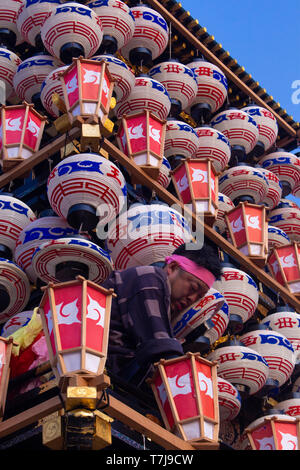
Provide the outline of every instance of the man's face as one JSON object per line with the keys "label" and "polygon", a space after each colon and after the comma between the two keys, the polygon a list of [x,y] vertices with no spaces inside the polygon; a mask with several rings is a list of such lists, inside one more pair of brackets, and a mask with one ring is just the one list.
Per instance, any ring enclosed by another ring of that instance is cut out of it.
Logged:
{"label": "man's face", "polygon": [[171,262],[166,268],[171,288],[171,312],[172,316],[176,316],[179,313],[184,310],[206,294],[209,289],[205,283],[195,276],[181,269],[176,262]]}

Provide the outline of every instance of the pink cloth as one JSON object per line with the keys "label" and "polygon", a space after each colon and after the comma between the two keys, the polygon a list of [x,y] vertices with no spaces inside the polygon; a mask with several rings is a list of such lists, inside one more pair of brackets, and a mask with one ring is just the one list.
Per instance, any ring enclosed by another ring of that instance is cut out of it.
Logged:
{"label": "pink cloth", "polygon": [[207,269],[203,267],[199,266],[193,261],[183,256],[174,254],[173,255],[165,258],[167,265],[173,261],[177,262],[180,267],[184,270],[195,276],[206,284],[210,289],[215,281],[214,275]]}

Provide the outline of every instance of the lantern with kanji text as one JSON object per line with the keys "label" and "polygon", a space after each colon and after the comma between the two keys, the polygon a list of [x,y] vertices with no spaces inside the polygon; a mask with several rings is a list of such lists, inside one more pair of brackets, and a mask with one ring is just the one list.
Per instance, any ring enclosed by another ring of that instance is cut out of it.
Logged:
{"label": "lantern with kanji text", "polygon": [[218,178],[212,164],[211,159],[203,159],[187,158],[172,171],[172,179],[179,198],[184,205],[190,210],[196,214],[203,214],[204,221],[210,225],[213,225],[217,217],[218,205]]}
{"label": "lantern with kanji text", "polygon": [[280,180],[275,173],[266,169],[261,168],[261,172],[266,178],[268,182],[267,192],[263,203],[269,211],[270,210],[274,209],[280,202],[280,200],[282,196],[282,185],[280,181]]}
{"label": "lantern with kanji text", "polygon": [[220,132],[213,128],[209,127],[202,126],[194,129],[198,136],[199,140],[199,144],[196,151],[193,156],[195,158],[210,158],[217,173],[221,173],[226,169],[230,159],[231,155],[231,149],[230,144],[227,138]]}
{"label": "lantern with kanji text", "polygon": [[287,415],[294,417],[300,417],[300,393],[298,392],[290,392],[283,395],[280,401],[276,403],[276,410],[277,410]]}
{"label": "lantern with kanji text", "polygon": [[166,131],[166,137],[165,141],[164,154],[169,161],[172,168],[176,168],[179,163],[186,158],[189,158],[193,157],[198,148],[199,144],[199,139],[194,129],[188,124],[179,120],[168,118],[167,122]]}
{"label": "lantern with kanji text", "polygon": [[9,106],[2,105],[1,110],[1,123],[2,133],[0,143],[0,147],[1,165],[4,171],[11,168],[31,156],[38,151],[46,122],[46,118],[38,113],[34,108],[33,104],[29,104],[25,102],[21,105]]}
{"label": "lantern with kanji text", "polygon": [[272,275],[278,283],[285,286],[290,293],[294,294],[298,299],[300,296],[300,247],[298,243],[294,242],[291,244],[275,248],[273,250],[268,259],[268,267]]}
{"label": "lantern with kanji text", "polygon": [[0,337],[0,423],[2,420],[4,415],[6,400],[8,386],[10,373],[10,361],[12,350],[14,344],[12,338],[8,338]]}
{"label": "lantern with kanji text", "polygon": [[166,121],[161,120],[152,113],[147,110],[142,112],[123,116],[121,120],[117,137],[118,144],[122,151],[150,176],[157,180],[162,162],[164,149],[166,128]]}
{"label": "lantern with kanji text", "polygon": [[270,225],[268,225],[268,251],[271,252],[273,248],[276,248],[277,246],[281,246],[290,244],[291,241],[285,232],[277,227]]}
{"label": "lantern with kanji text", "polygon": [[266,216],[266,208],[261,205],[250,204],[246,202],[240,202],[238,206],[226,213],[225,217],[231,241],[233,245],[256,264],[262,267],[265,265],[267,259],[268,247],[268,233],[267,235],[268,224]]}
{"label": "lantern with kanji text", "polygon": [[203,358],[198,354],[188,353],[184,356],[168,360],[163,359],[156,363],[154,376],[149,380],[157,403],[166,428],[186,441],[190,442],[195,448],[203,443],[211,444],[211,448],[218,448],[219,420],[218,400],[217,369],[216,363]]}
{"label": "lantern with kanji text", "polygon": [[269,211],[268,216],[269,223],[274,226],[284,231],[291,241],[300,242],[300,208],[297,203],[291,200],[285,199],[281,199],[280,203],[271,211]]}
{"label": "lantern with kanji text", "polygon": [[260,159],[259,164],[262,168],[267,169],[276,174],[280,181],[282,186],[282,197],[284,198],[293,191],[295,186],[300,180],[300,158],[293,154],[282,149],[278,149],[277,151],[269,154]]}
{"label": "lantern with kanji text", "polygon": [[54,284],[50,283],[43,288],[44,292],[39,308],[48,349],[51,365],[58,382],[61,378],[74,375],[97,376],[103,374],[107,353],[110,318],[110,313],[113,291],[105,289],[97,284],[78,276],[76,280],[68,282]]}
{"label": "lantern with kanji text", "polygon": [[219,403],[220,421],[232,421],[239,413],[241,409],[242,402],[241,397],[239,392],[231,383],[224,379],[220,377],[217,378],[218,384],[218,397]]}
{"label": "lantern with kanji text", "polygon": [[252,116],[256,122],[258,127],[259,135],[258,141],[255,146],[252,152],[257,158],[262,155],[274,145],[276,141],[278,133],[278,126],[277,121],[273,113],[263,107],[253,104],[242,108],[242,110]]}

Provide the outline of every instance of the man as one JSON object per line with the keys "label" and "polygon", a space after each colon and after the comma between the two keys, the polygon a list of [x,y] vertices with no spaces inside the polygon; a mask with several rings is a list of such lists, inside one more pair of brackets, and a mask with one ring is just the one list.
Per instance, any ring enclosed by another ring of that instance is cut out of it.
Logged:
{"label": "man", "polygon": [[[166,257],[166,262],[163,268],[152,266],[144,266],[129,268],[123,271],[114,271],[102,285],[106,288],[113,288],[117,296],[113,300],[112,304],[107,364],[108,370],[132,382],[142,382],[149,373],[152,364],[162,358],[167,359],[185,354],[179,341],[173,337],[171,322],[172,318],[205,295],[216,279],[220,278],[221,270],[219,258],[214,248],[207,243],[199,250],[186,250],[184,244],[177,248],[170,257]],[[134,380],[135,374],[139,379]]]}

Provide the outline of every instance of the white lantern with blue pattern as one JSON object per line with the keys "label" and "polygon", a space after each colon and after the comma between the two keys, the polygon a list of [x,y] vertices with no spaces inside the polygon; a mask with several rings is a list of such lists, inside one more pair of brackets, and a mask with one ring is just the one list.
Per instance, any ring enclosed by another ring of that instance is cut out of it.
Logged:
{"label": "white lantern with blue pattern", "polygon": [[23,310],[29,300],[30,292],[30,283],[24,271],[16,264],[9,260],[0,257],[0,324],[15,314]]}
{"label": "white lantern with blue pattern", "polygon": [[235,205],[241,202],[247,201],[254,204],[262,204],[265,200],[269,185],[268,181],[260,168],[254,168],[250,166],[242,164],[228,169],[223,172],[219,179],[219,188],[220,192],[229,197]]}
{"label": "white lantern with blue pattern", "polygon": [[275,248],[281,246],[287,245],[291,243],[291,241],[287,234],[284,231],[277,227],[268,224],[268,251],[270,252]]}
{"label": "white lantern with blue pattern", "polygon": [[0,41],[3,46],[13,49],[15,45],[21,44],[24,40],[17,26],[17,16],[19,8],[22,4],[22,0],[6,0],[4,3],[2,0],[0,7]]}
{"label": "white lantern with blue pattern", "polygon": [[218,232],[222,234],[226,231],[227,225],[225,219],[225,213],[229,211],[235,207],[234,204],[229,197],[219,192],[218,195],[218,211],[216,221],[215,221],[213,226],[217,229]]}
{"label": "white lantern with blue pattern", "polygon": [[280,200],[282,196],[282,185],[277,175],[271,171],[263,168],[261,168],[261,172],[266,178],[268,182],[268,186],[266,195],[263,204],[268,208],[266,209],[271,210],[275,208],[280,202]]}
{"label": "white lantern with blue pattern", "polygon": [[164,155],[168,158],[172,168],[174,168],[179,163],[186,158],[191,157],[195,154],[198,148],[199,144],[199,139],[194,129],[188,124],[182,121],[168,118],[166,126],[166,133],[164,151]]}
{"label": "white lantern with blue pattern", "polygon": [[5,48],[0,47],[0,80],[4,82],[5,86],[5,95],[6,99],[10,99],[14,93],[13,82],[13,78],[16,72],[18,67],[22,62],[20,58],[13,52]]}
{"label": "white lantern with blue pattern", "polygon": [[259,132],[259,136],[258,141],[254,149],[255,156],[261,156],[275,144],[277,139],[278,131],[278,126],[277,121],[273,113],[262,107],[254,104],[242,108],[242,110],[250,115],[256,121],[258,128]]}
{"label": "white lantern with blue pattern", "polygon": [[67,220],[71,226],[82,231],[93,230],[99,222],[103,226],[113,219],[118,215],[125,203],[127,191],[125,179],[123,175],[116,165],[107,159],[97,154],[87,153],[73,155],[62,160],[51,172],[48,179],[47,190],[49,202],[55,213]]}
{"label": "white lantern with blue pattern", "polygon": [[198,148],[196,152],[193,157],[196,158],[209,158],[212,160],[212,164],[215,169],[217,173],[221,173],[226,169],[230,159],[231,155],[231,149],[229,141],[222,133],[213,128],[209,127],[202,126],[194,129],[197,134],[199,139],[199,143]]}
{"label": "white lantern with blue pattern", "polygon": [[169,162],[167,158],[165,157],[163,157],[161,166],[160,168],[158,177],[157,182],[163,186],[165,188],[167,188],[169,185],[171,181],[171,167]]}
{"label": "white lantern with blue pattern", "polygon": [[23,311],[18,313],[14,315],[7,321],[5,323],[2,328],[1,335],[2,336],[6,338],[7,338],[19,329],[27,325],[31,319],[33,314],[33,310],[29,310],[27,311]]}
{"label": "white lantern with blue pattern", "polygon": [[57,94],[62,101],[64,98],[64,96],[60,76],[59,74],[67,68],[67,66],[63,66],[53,70],[48,75],[43,82],[41,88],[40,98],[43,106],[48,113],[52,116],[57,118],[60,114],[59,110],[53,99],[54,94]]}
{"label": "white lantern with blue pattern", "polygon": [[241,397],[239,391],[229,382],[222,377],[218,377],[218,395],[219,405],[220,421],[231,421],[236,418],[240,411],[242,403]]}
{"label": "white lantern with blue pattern", "polygon": [[270,224],[282,230],[288,236],[291,241],[300,242],[300,207],[294,202],[290,200],[286,199],[281,199],[280,204],[271,211],[270,211],[268,215]]}
{"label": "white lantern with blue pattern", "polygon": [[259,162],[259,164],[262,168],[267,169],[275,173],[281,182],[282,186],[282,197],[285,197],[293,191],[295,186],[300,180],[300,158],[293,154],[280,149],[277,151],[269,154],[263,157]]}

